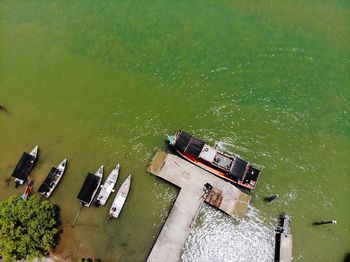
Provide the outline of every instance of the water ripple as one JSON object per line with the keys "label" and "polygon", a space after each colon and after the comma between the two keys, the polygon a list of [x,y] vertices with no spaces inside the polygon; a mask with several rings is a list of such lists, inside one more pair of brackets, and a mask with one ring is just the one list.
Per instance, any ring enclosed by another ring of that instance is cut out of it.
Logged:
{"label": "water ripple", "polygon": [[268,261],[273,261],[274,257],[274,224],[264,222],[261,217],[258,210],[250,207],[245,219],[239,222],[211,207],[205,206],[202,210],[190,237],[187,242],[181,258],[182,262],[220,262],[233,261],[237,262]]}

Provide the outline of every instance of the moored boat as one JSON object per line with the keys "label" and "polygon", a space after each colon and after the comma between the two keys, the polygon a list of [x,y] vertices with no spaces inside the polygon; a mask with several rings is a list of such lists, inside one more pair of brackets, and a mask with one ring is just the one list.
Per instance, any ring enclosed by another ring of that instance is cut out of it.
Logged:
{"label": "moored boat", "polygon": [[101,206],[105,205],[111,193],[114,192],[114,187],[117,181],[119,173],[120,167],[120,166],[118,163],[116,166],[111,172],[108,176],[101,189],[94,204],[96,206]]}
{"label": "moored boat", "polygon": [[206,144],[204,141],[200,140],[185,132],[181,131],[177,131],[172,135],[168,135],[167,139],[170,145],[183,157],[194,164],[226,180],[248,189],[255,189],[260,174],[260,170],[247,161],[235,155],[230,155]]}
{"label": "moored boat", "polygon": [[80,191],[77,197],[81,204],[87,207],[89,207],[90,206],[97,191],[101,183],[102,178],[103,174],[103,164],[94,174],[90,173],[89,172]]}
{"label": "moored boat", "polygon": [[57,186],[61,179],[65,171],[67,163],[67,159],[65,159],[56,167],[52,167],[48,175],[41,185],[38,190],[38,192],[40,192],[43,197],[48,198],[49,198],[52,193]]}
{"label": "moored boat", "polygon": [[131,181],[131,175],[129,175],[125,181],[123,183],[118,191],[111,207],[109,213],[107,217],[107,221],[111,220],[113,218],[118,218],[122,209],[124,205],[130,189]]}
{"label": "moored boat", "polygon": [[22,185],[26,180],[33,168],[37,160],[39,147],[35,146],[31,152],[29,153],[24,152],[21,157],[14,170],[11,176],[14,177],[14,182],[15,182],[17,186],[18,184]]}
{"label": "moored boat", "polygon": [[21,198],[24,199],[26,199],[27,200],[32,192],[33,190],[33,186],[32,188],[33,182],[33,181],[29,179],[27,181],[27,186],[26,186],[24,194],[22,194]]}

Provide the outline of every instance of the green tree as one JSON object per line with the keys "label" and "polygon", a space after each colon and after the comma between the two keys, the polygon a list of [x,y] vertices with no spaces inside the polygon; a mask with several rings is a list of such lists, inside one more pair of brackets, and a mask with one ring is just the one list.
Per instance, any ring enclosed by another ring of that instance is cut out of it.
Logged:
{"label": "green tree", "polygon": [[0,202],[0,254],[7,260],[26,258],[30,259],[36,257],[41,257],[49,252],[55,244],[58,234],[55,207],[47,201],[40,202],[38,198],[34,196],[29,198],[28,200],[24,200],[16,196],[14,196],[4,201]]}

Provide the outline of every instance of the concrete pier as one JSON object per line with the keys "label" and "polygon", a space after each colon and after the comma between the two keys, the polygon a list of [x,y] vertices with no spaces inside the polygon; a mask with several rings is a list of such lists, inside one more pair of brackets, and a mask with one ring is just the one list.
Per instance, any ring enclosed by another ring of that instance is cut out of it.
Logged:
{"label": "concrete pier", "polygon": [[292,260],[292,236],[290,232],[290,218],[288,215],[284,215],[280,217],[280,225],[277,229],[276,236],[276,242],[275,261],[278,262],[291,262]]}
{"label": "concrete pier", "polygon": [[[178,261],[185,243],[190,233],[191,227],[197,216],[202,205],[206,203],[214,206],[231,216],[239,219],[243,218],[250,203],[251,197],[229,183],[177,156],[160,151],[158,151],[155,155],[148,169],[149,172],[168,181],[180,188],[180,192],[157,240],[147,260],[149,262],[157,262],[161,261],[174,262]],[[212,184],[213,189],[205,195],[203,188],[206,183]]]}
{"label": "concrete pier", "polygon": [[280,245],[279,262],[291,262],[292,260],[292,235],[290,234],[281,234],[280,237]]}

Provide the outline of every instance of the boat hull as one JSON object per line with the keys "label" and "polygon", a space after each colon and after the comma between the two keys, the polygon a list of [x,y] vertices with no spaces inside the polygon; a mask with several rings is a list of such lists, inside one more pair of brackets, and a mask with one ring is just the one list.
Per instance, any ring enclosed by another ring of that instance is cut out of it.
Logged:
{"label": "boat hull", "polygon": [[118,164],[112,171],[109,175],[104,183],[104,184],[101,189],[94,204],[97,206],[101,206],[105,205],[109,197],[113,191],[119,175],[120,165]]}
{"label": "boat hull", "polygon": [[230,182],[248,189],[251,190],[255,189],[255,186],[251,186],[229,178],[225,173],[219,170],[214,167],[210,166],[210,164],[206,164],[203,160],[203,162],[195,159],[194,157],[185,153],[176,150],[177,153],[185,159],[190,162],[207,171],[217,176]]}
{"label": "boat hull", "polygon": [[111,207],[109,213],[108,217],[111,218],[118,218],[124,205],[130,190],[131,180],[131,175],[129,175],[127,179],[124,181],[122,185],[118,191]]}

